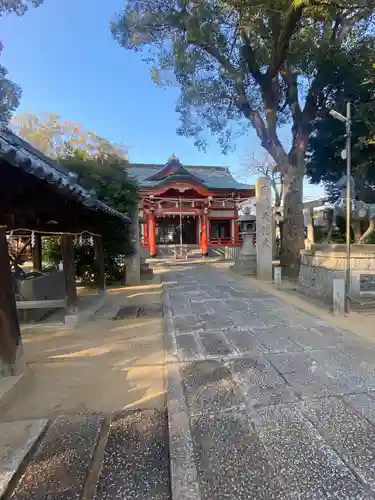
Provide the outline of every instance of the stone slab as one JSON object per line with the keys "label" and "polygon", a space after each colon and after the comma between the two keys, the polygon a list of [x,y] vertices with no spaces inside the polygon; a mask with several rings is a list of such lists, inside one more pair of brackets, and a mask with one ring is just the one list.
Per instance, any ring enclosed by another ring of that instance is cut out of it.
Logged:
{"label": "stone slab", "polygon": [[262,343],[260,339],[249,330],[242,330],[232,329],[224,332],[225,336],[230,340],[232,344],[238,352],[238,353],[243,355],[250,353],[261,353],[268,352],[268,348]]}
{"label": "stone slab", "polygon": [[293,402],[299,400],[293,392],[285,383],[283,379],[270,364],[265,358],[259,357],[248,357],[227,362],[227,365],[232,372],[232,376],[248,405],[256,407],[283,402]]}
{"label": "stone slab", "polygon": [[38,500],[42,499],[49,500],[78,500],[82,492],[92,458],[98,439],[103,419],[102,415],[74,415],[59,417],[54,421],[42,440],[36,452],[28,464],[23,474],[10,497],[10,500]]}
{"label": "stone slab", "polygon": [[268,349],[271,352],[277,353],[278,352],[297,352],[303,350],[292,338],[289,334],[291,329],[284,327],[273,327],[271,328],[263,328],[265,329],[252,328],[252,331]]}
{"label": "stone slab", "polygon": [[169,464],[168,447],[168,425],[166,411],[160,412],[152,410],[136,410],[131,412],[120,412],[113,420],[110,426],[101,470],[94,496],[94,500],[146,500],[170,500]]}
{"label": "stone slab", "polygon": [[238,410],[243,409],[243,402],[236,391],[236,387],[233,381],[229,370],[222,362],[208,360],[201,362],[187,364],[182,370],[181,373],[187,405],[191,414],[208,413],[216,414],[222,411]]}
{"label": "stone slab", "polygon": [[222,413],[214,415],[202,414],[191,419],[192,434],[197,460],[198,475],[202,499],[207,500],[211,499],[220,500],[232,499],[241,500],[255,499],[259,500],[280,499],[276,476],[269,464],[269,457],[258,437],[253,431],[250,420],[245,413]]}
{"label": "stone slab", "polygon": [[335,451],[326,444],[316,429],[300,410],[298,405],[277,405],[257,410],[253,421],[262,443],[269,452],[271,461],[281,483],[282,493],[279,498],[324,500],[328,498],[361,500],[373,498],[364,487]]}
{"label": "stone slab", "polygon": [[314,424],[324,439],[342,458],[345,462],[357,475],[375,494],[375,476],[374,472],[375,454],[375,427],[368,421],[339,399],[330,397],[312,401],[303,406],[303,411]]}
{"label": "stone slab", "polygon": [[178,356],[181,361],[191,361],[191,360],[203,358],[203,353],[200,347],[197,339],[195,334],[182,334],[177,336],[176,337],[176,341],[178,352]]}
{"label": "stone slab", "polygon": [[227,356],[235,353],[235,351],[231,344],[227,341],[225,335],[218,331],[216,332],[212,331],[210,332],[206,332],[199,334],[200,341],[203,347],[206,356],[215,356],[213,357],[222,356]]}
{"label": "stone slab", "polygon": [[0,499],[4,495],[11,480],[21,465],[26,456],[30,451],[47,425],[47,419],[38,419],[36,420],[26,420],[0,423]]}

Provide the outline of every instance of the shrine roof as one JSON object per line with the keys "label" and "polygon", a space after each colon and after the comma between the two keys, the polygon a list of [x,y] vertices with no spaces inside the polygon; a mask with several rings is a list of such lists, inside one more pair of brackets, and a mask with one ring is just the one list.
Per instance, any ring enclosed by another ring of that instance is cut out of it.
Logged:
{"label": "shrine roof", "polygon": [[4,159],[15,168],[19,168],[25,172],[46,182],[51,185],[62,194],[68,196],[84,205],[88,208],[106,213],[113,216],[121,218],[129,223],[130,217],[126,214],[121,213],[97,199],[95,191],[86,189],[78,181],[78,175],[70,171],[49,157],[45,155],[7,128],[3,126],[0,131],[0,159]]}
{"label": "shrine roof", "polygon": [[174,176],[178,181],[181,174],[182,169],[191,175],[192,179],[200,182],[209,189],[224,189],[245,190],[254,189],[254,186],[241,183],[234,179],[228,167],[220,166],[206,166],[182,165],[174,172],[163,177],[163,172],[167,170],[169,162],[165,165],[157,164],[132,164],[129,170],[129,174],[134,176],[141,188],[155,188],[162,183],[165,184],[167,179],[173,180]]}

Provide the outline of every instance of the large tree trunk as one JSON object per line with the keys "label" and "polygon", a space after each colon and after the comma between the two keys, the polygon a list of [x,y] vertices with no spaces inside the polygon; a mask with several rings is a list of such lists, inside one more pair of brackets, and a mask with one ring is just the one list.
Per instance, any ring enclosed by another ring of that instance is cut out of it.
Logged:
{"label": "large tree trunk", "polygon": [[292,279],[298,279],[300,264],[300,251],[304,246],[304,229],[303,206],[303,179],[304,169],[303,165],[289,165],[284,175],[283,198],[283,225],[280,261],[282,267],[285,275]]}

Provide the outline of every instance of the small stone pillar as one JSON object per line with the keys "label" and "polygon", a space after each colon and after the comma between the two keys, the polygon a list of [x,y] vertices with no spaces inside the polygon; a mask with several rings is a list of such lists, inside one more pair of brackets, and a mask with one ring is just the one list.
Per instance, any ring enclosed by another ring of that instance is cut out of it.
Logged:
{"label": "small stone pillar", "polygon": [[257,263],[257,277],[262,280],[272,282],[272,227],[272,213],[271,190],[271,183],[269,178],[261,177],[256,181],[256,241]]}
{"label": "small stone pillar", "polygon": [[274,266],[273,272],[274,270],[274,283],[276,287],[276,289],[280,289],[281,287],[281,278],[282,280],[281,267],[279,266],[275,267]]}
{"label": "small stone pillar", "polygon": [[345,313],[345,279],[333,279],[333,315],[341,315]]}
{"label": "small stone pillar", "polygon": [[235,260],[233,265],[231,266],[231,270],[241,275],[256,275],[257,271],[257,262],[256,249],[255,232],[245,232],[241,233],[243,241],[243,245],[241,250],[238,256]]}
{"label": "small stone pillar", "polygon": [[[126,275],[126,285],[138,285],[141,280],[141,265],[140,252],[139,215],[139,211],[137,206],[132,212],[131,223],[131,237],[134,250],[133,255],[129,259],[127,266]],[[156,246],[155,248],[155,255],[156,253]],[[151,253],[151,246],[150,251]]]}

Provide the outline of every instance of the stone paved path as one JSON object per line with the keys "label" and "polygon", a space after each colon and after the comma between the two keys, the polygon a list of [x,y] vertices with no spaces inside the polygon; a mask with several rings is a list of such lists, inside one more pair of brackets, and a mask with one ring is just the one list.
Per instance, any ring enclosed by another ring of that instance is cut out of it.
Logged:
{"label": "stone paved path", "polygon": [[337,329],[256,288],[251,288],[228,273],[199,265],[184,270],[176,268],[165,277],[165,319],[168,348],[168,399],[172,492],[173,499],[218,500],[267,499],[375,499],[375,347],[349,332]]}

